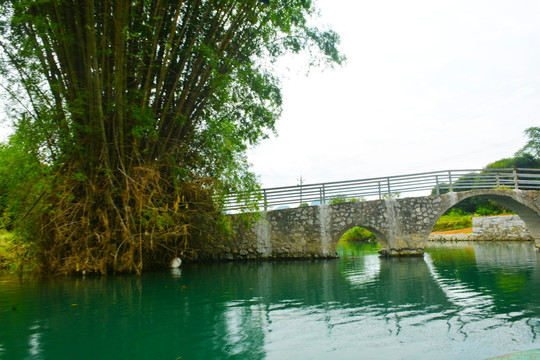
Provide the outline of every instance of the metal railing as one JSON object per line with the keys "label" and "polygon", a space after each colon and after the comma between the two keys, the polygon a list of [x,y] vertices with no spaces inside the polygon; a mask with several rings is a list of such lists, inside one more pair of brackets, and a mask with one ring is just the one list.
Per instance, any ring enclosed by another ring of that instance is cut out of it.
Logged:
{"label": "metal railing", "polygon": [[431,194],[440,194],[453,191],[461,191],[479,189],[503,189],[540,190],[540,169],[529,169],[516,168],[512,169],[481,169],[449,170],[383,177],[356,180],[310,184],[282,187],[268,188],[252,193],[242,193],[230,194],[225,200],[225,211],[236,211],[245,208],[247,203],[251,203],[254,207],[265,211],[278,208],[300,206],[305,204],[316,205],[339,201],[370,200],[383,199],[391,197],[400,197],[405,194],[416,196],[423,196]]}

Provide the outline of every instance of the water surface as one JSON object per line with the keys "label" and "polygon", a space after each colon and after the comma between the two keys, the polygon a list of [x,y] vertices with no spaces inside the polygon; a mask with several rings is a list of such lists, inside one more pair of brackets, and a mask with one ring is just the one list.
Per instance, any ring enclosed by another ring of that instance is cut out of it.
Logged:
{"label": "water surface", "polygon": [[179,272],[170,271],[134,276],[36,279],[30,276],[0,275],[0,359],[328,359],[478,359],[540,347],[540,256],[530,243],[480,243],[439,244],[431,246],[424,258],[382,259],[377,256],[377,244],[346,244],[340,250],[341,258],[336,260],[197,264],[185,264]]}

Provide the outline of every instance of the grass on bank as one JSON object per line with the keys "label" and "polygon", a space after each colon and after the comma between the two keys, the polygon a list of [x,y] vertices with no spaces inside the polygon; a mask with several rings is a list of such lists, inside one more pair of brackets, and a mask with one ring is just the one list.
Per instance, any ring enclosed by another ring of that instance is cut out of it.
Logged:
{"label": "grass on bank", "polygon": [[[468,231],[472,232],[472,215],[462,213],[458,211],[451,211],[449,214],[441,216],[434,227],[432,231],[439,233],[444,232],[446,233],[458,231]],[[376,241],[376,238],[374,234],[366,229],[359,227],[354,227],[349,230],[342,236],[341,241]]]}
{"label": "grass on bank", "polygon": [[[433,233],[444,234],[467,233],[472,233],[472,221],[473,215],[465,213],[459,210],[453,209],[448,214],[441,216],[435,225],[432,231]],[[358,227],[354,227],[346,232],[341,239],[343,241],[376,241],[375,235],[366,229]],[[476,214],[473,216],[489,216],[494,214]],[[495,214],[497,215],[506,215],[504,214]]]}
{"label": "grass on bank", "polygon": [[[452,231],[456,231],[468,229],[472,232],[472,221],[473,215],[464,212],[457,209],[452,209],[446,214],[440,217],[433,229],[432,232],[442,233],[443,232],[448,233],[452,233]],[[486,216],[509,215],[514,213],[507,211],[500,212],[488,211],[480,211],[484,209],[480,208],[473,216],[479,217]]]}
{"label": "grass on bank", "polygon": [[464,214],[459,212],[453,212],[453,211],[448,214],[441,216],[435,225],[432,231],[435,232],[442,231],[457,230],[461,229],[472,228],[472,215],[468,214]]}

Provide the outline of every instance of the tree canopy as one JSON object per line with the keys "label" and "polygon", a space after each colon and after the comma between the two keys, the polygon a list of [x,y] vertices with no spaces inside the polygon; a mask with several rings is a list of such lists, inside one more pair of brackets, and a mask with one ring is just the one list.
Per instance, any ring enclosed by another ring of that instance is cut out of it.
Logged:
{"label": "tree canopy", "polygon": [[254,0],[1,0],[0,39],[2,76],[7,81],[3,87],[12,99],[12,113],[21,139],[26,137],[40,163],[48,167],[49,184],[29,202],[33,215],[25,218],[40,225],[34,236],[39,247],[43,269],[56,272],[89,271],[142,271],[144,264],[155,262],[164,254],[194,251],[209,240],[222,223],[219,210],[219,193],[257,186],[255,176],[249,172],[244,151],[271,133],[281,110],[281,96],[278,78],[272,73],[271,64],[284,53],[310,51],[313,63],[340,64],[344,59],[337,49],[339,38],[335,32],[311,25],[318,12],[311,0],[273,0],[267,3]]}
{"label": "tree canopy", "polygon": [[540,127],[530,127],[525,130],[524,133],[528,138],[527,142],[523,147],[515,153],[513,157],[501,159],[487,165],[486,168],[540,168]]}
{"label": "tree canopy", "polygon": [[[526,144],[511,157],[498,160],[491,163],[486,166],[487,169],[518,168],[540,168],[540,127],[532,127],[525,130],[524,133],[529,139]],[[459,211],[464,213],[486,215],[494,215],[509,212],[505,207],[483,197],[471,197],[464,200],[446,212]],[[454,186],[458,188],[456,191],[467,191],[473,189],[463,185],[463,183],[469,183],[476,180],[473,172],[467,176],[458,180]],[[445,183],[439,191],[441,193],[445,193],[449,192],[449,185]],[[437,190],[433,189],[432,194],[435,194]]]}

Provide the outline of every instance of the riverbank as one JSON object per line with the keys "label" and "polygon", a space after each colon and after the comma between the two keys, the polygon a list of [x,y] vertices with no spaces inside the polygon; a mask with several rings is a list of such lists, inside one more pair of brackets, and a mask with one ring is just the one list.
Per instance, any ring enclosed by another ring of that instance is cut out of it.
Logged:
{"label": "riverbank", "polygon": [[[531,241],[533,240],[522,220],[517,215],[507,215],[503,216],[477,217],[472,218],[472,227],[454,230],[441,230],[431,233],[428,241]],[[15,240],[14,234],[4,231],[0,231],[0,270],[4,269],[13,270],[30,270],[35,268],[34,260],[29,255],[29,245]],[[230,248],[225,250],[249,259],[256,259],[258,248],[249,249],[247,250]],[[233,254],[229,257],[224,257],[220,260],[232,260]],[[213,259],[218,260],[218,256]],[[212,258],[209,254],[208,259]]]}
{"label": "riverbank", "polygon": [[468,228],[460,229],[456,230],[436,231],[431,233],[429,240],[432,241],[446,241],[461,240],[465,241],[474,240],[473,228],[472,227]]}

